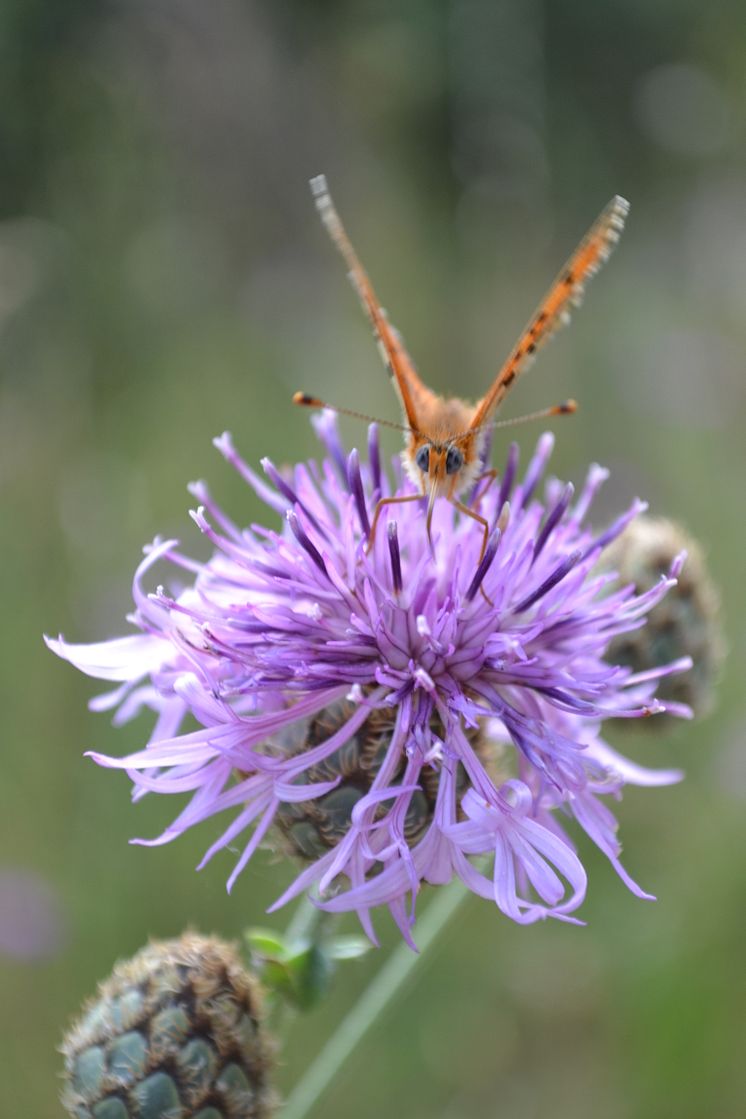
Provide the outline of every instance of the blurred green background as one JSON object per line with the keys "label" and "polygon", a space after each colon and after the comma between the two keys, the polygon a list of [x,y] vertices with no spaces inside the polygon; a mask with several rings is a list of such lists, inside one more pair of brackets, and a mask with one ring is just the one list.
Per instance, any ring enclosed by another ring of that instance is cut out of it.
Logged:
{"label": "blurred green background", "polygon": [[[204,555],[184,484],[204,476],[236,519],[249,523],[261,510],[210,444],[227,427],[250,462],[316,454],[308,417],[289,404],[297,387],[379,416],[397,419],[397,407],[359,308],[312,208],[306,180],[323,169],[362,258],[430,384],[479,396],[561,262],[613,192],[629,197],[633,211],[619,251],[588,293],[586,305],[509,400],[510,415],[575,396],[579,415],[557,423],[556,472],[577,481],[593,459],[613,469],[600,517],[640,493],[656,512],[679,518],[703,541],[722,592],[730,652],[714,715],[661,736],[624,734],[615,740],[642,762],[686,767],[687,781],[671,790],[631,790],[620,809],[626,864],[658,903],[636,901],[589,845],[588,928],[513,926],[486,903],[471,902],[420,967],[405,999],[379,1024],[318,1109],[324,1116],[555,1119],[713,1119],[743,1115],[746,1092],[744,971],[746,738],[743,547],[746,260],[746,6],[729,3],[513,0],[250,2],[246,0],[5,0],[0,9],[0,482],[3,514],[2,781],[0,788],[0,1113],[41,1119],[57,1114],[60,1030],[112,963],[154,935],[173,936],[187,925],[232,936],[257,920],[289,876],[286,867],[259,857],[228,899],[229,853],[196,876],[193,867],[218,830],[215,821],[165,849],[131,848],[129,836],[157,834],[175,812],[166,798],[129,806],[127,781],[82,759],[84,747],[121,755],[145,741],[145,721],[116,730],[85,706],[98,687],[44,650],[42,630],[82,642],[124,632],[131,575],[146,541],[173,533]],[[283,1055],[282,1084],[289,1087],[383,957],[374,953],[342,976],[327,1007],[294,1027]],[[517,434],[527,452],[539,431],[526,427]],[[365,429],[349,420],[344,435],[361,441]]]}

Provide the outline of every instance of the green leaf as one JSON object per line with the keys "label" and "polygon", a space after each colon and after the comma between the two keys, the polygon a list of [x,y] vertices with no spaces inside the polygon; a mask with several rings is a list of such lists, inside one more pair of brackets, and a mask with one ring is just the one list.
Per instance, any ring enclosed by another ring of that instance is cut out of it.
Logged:
{"label": "green leaf", "polygon": [[334,965],[325,948],[319,945],[307,945],[295,953],[287,962],[292,979],[293,992],[296,1004],[300,1009],[309,1010],[318,1004],[326,995],[330,988]]}
{"label": "green leaf", "polygon": [[327,952],[334,961],[352,960],[361,958],[371,950],[372,945],[368,938],[360,936],[348,935],[331,938],[327,945]]}
{"label": "green leaf", "polygon": [[247,930],[244,935],[254,970],[269,992],[305,1012],[318,1005],[329,992],[337,961],[361,958],[370,948],[370,943],[365,937],[353,936],[327,937],[315,943],[306,937],[290,941],[282,934],[271,930],[255,927]]}
{"label": "green leaf", "polygon": [[251,955],[269,959],[284,959],[288,952],[288,945],[282,934],[275,931],[262,928],[256,927],[245,930],[244,937]]}

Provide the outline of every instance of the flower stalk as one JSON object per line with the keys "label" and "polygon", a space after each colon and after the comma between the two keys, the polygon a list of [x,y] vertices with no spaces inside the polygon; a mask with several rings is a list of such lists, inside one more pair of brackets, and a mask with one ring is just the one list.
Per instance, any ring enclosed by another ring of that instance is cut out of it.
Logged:
{"label": "flower stalk", "polygon": [[455,880],[436,893],[417,925],[419,954],[413,953],[404,941],[397,945],[296,1085],[282,1107],[282,1119],[307,1119],[344,1064],[369,1031],[404,992],[408,982],[426,950],[433,945],[468,898],[468,892],[459,880]]}

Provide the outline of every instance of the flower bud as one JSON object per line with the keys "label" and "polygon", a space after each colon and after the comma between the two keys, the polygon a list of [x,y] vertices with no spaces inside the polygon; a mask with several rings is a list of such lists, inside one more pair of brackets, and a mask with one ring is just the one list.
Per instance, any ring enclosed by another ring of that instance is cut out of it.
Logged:
{"label": "flower bud", "polygon": [[[621,584],[633,583],[639,595],[650,589],[669,571],[673,559],[684,550],[688,555],[676,586],[650,611],[645,626],[616,637],[609,646],[606,661],[630,666],[636,673],[657,668],[685,656],[691,657],[693,664],[690,670],[662,678],[655,692],[659,700],[688,704],[697,716],[705,713],[711,706],[717,672],[722,659],[724,644],[719,615],[719,595],[713,583],[700,545],[678,524],[663,518],[640,516],[633,521],[605,555],[606,565],[617,570]],[[659,720],[636,721],[635,725],[655,726]]]}
{"label": "flower bud", "polygon": [[267,1081],[272,1061],[272,1047],[261,1021],[262,996],[257,980],[245,970],[234,947],[216,938],[187,933],[175,941],[154,941],[129,960],[119,962],[67,1033],[61,1046],[65,1059],[64,1106],[75,1119],[255,1119],[265,1119],[273,1112],[274,1098]]}

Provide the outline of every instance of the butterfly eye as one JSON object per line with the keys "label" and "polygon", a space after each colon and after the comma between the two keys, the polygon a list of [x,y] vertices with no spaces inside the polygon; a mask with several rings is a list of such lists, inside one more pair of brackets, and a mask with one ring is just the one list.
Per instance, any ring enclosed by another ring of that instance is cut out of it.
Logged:
{"label": "butterfly eye", "polygon": [[462,452],[457,447],[450,447],[447,452],[446,459],[446,474],[456,474],[462,467],[464,461]]}
{"label": "butterfly eye", "polygon": [[427,473],[429,469],[429,454],[430,450],[429,445],[422,445],[417,452],[415,461],[417,466],[423,473]]}

